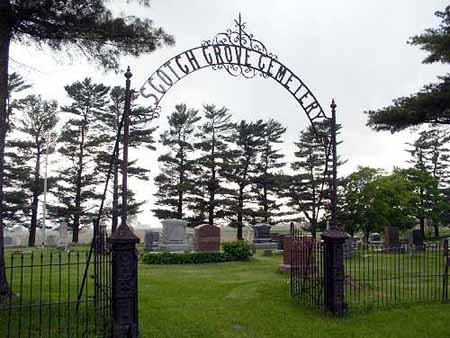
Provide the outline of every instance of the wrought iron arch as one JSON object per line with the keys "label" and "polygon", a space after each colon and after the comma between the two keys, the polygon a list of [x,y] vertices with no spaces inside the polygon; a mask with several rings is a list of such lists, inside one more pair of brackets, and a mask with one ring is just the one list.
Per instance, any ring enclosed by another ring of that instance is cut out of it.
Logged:
{"label": "wrought iron arch", "polygon": [[[141,87],[139,91],[141,96],[152,101],[147,110],[149,119],[159,118],[161,108],[160,103],[167,92],[176,84],[184,78],[196,71],[207,68],[224,71],[235,77],[241,76],[249,79],[258,76],[265,78],[271,78],[277,82],[291,94],[306,114],[315,133],[318,143],[323,146],[326,156],[326,163],[323,175],[323,185],[326,180],[331,178],[331,225],[337,228],[336,213],[336,186],[337,172],[336,137],[336,121],[335,112],[336,106],[333,99],[331,106],[331,116],[327,115],[315,96],[304,82],[288,67],[279,61],[277,55],[269,51],[263,43],[246,30],[246,23],[242,21],[241,13],[238,18],[234,20],[234,27],[216,35],[213,39],[203,41],[201,45],[187,50],[173,57],[164,63],[156,70],[151,75]],[[328,122],[330,126],[329,134],[318,133],[318,123]],[[330,172],[328,167],[330,156],[332,161],[332,170],[331,177],[326,175]],[[131,74],[128,70],[126,75],[128,80]]]}
{"label": "wrought iron arch", "polygon": [[[215,70],[223,70],[234,77],[241,76],[249,79],[259,75],[264,78],[271,78],[277,82],[291,94],[306,114],[313,127],[316,121],[332,118],[327,116],[315,96],[304,82],[288,67],[278,60],[278,56],[269,51],[263,43],[245,30],[246,26],[239,13],[239,18],[235,22],[234,29],[229,29],[225,32],[217,34],[213,39],[204,41],[200,46],[189,49],[169,59],[155,71],[151,75],[138,91],[142,97],[152,100],[149,110],[153,118],[158,117],[161,109],[159,105],[163,97],[173,86],[193,72],[206,68],[211,68]],[[325,140],[321,140],[325,146],[330,143]]]}

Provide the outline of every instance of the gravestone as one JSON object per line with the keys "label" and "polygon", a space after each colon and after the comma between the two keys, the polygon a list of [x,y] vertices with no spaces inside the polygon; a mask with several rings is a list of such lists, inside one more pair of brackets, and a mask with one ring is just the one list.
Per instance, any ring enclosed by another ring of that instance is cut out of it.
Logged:
{"label": "gravestone", "polygon": [[57,245],[58,248],[67,248],[68,244],[68,233],[67,224],[64,223],[60,225],[59,230],[59,237]]}
{"label": "gravestone", "polygon": [[276,243],[277,245],[276,251],[277,250],[283,250],[283,242],[282,238],[285,236],[278,233],[271,233],[271,238],[272,242]]}
{"label": "gravestone", "polygon": [[283,249],[284,247],[283,254],[283,260],[282,264],[279,265],[279,270],[282,272],[290,272],[291,268],[291,248],[292,244],[290,236],[287,235],[283,237]]}
{"label": "gravestone", "polygon": [[159,239],[159,233],[151,230],[147,230],[145,231],[144,240],[144,249],[147,251],[153,251],[155,248]]}
{"label": "gravestone", "polygon": [[54,247],[57,245],[57,240],[55,235],[50,235],[48,236],[47,237],[47,246]]}
{"label": "gravestone", "polygon": [[194,228],[194,251],[201,252],[216,252],[220,251],[220,239],[221,241],[220,232],[220,228],[213,225],[208,224],[204,224],[198,226]]}
{"label": "gravestone", "polygon": [[385,249],[390,250],[395,250],[400,248],[399,231],[400,230],[396,227],[392,226],[385,226],[384,231],[384,245]]}
{"label": "gravestone", "polygon": [[343,247],[343,251],[344,259],[351,259],[353,255],[353,245],[354,241],[352,237],[350,236],[348,236],[344,241]]}
{"label": "gravestone", "polygon": [[419,229],[412,229],[410,233],[410,237],[409,244],[414,246],[417,248],[423,248],[424,246],[424,241],[421,230]]}
{"label": "gravestone", "polygon": [[163,229],[162,238],[162,242],[160,245],[160,249],[163,251],[173,252],[186,251],[190,249],[186,242],[186,230],[187,222],[183,220],[177,219],[171,219],[162,221]]}
{"label": "gravestone", "polygon": [[277,244],[273,242],[272,243],[271,233],[270,231],[271,227],[269,224],[259,223],[254,225],[254,243],[256,248],[259,249],[275,249],[277,248]]}
{"label": "gravestone", "polygon": [[4,246],[7,247],[12,246],[14,245],[13,238],[10,236],[4,236]]}
{"label": "gravestone", "polygon": [[381,234],[374,232],[376,233],[372,233],[369,235],[368,242],[370,244],[380,244],[382,243],[382,239]]}

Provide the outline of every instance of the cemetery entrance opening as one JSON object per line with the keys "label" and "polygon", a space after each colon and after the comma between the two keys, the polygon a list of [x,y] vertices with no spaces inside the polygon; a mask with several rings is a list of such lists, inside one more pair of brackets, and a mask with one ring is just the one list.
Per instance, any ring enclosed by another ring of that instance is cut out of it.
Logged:
{"label": "cemetery entrance opening", "polygon": [[[213,39],[204,41],[201,45],[183,52],[168,60],[151,75],[140,88],[140,96],[148,101],[146,113],[141,116],[130,115],[130,109],[132,96],[130,80],[132,75],[129,69],[126,73],[126,94],[124,114],[119,126],[113,153],[115,155],[119,148],[119,140],[123,139],[122,152],[122,201],[121,224],[112,235],[112,296],[109,304],[112,309],[112,337],[138,337],[137,282],[137,259],[135,251],[136,238],[129,229],[127,223],[127,188],[129,125],[131,118],[147,122],[159,117],[161,109],[160,102],[165,95],[174,85],[193,72],[207,68],[223,72],[236,77],[240,76],[249,79],[259,76],[266,79],[272,78],[291,94],[306,115],[315,133],[316,138],[323,150],[326,165],[321,178],[323,183],[330,179],[331,195],[331,224],[336,226],[336,121],[334,100],[331,106],[331,114],[326,114],[316,97],[302,80],[289,68],[282,63],[275,54],[269,51],[263,43],[246,30],[246,25],[239,14],[234,27],[216,35]],[[103,199],[96,224],[99,224],[102,217]],[[110,173],[108,173],[105,188],[106,194]],[[325,124],[327,132],[318,132]],[[332,162],[331,176],[328,166]],[[181,243],[168,243],[172,245]]]}

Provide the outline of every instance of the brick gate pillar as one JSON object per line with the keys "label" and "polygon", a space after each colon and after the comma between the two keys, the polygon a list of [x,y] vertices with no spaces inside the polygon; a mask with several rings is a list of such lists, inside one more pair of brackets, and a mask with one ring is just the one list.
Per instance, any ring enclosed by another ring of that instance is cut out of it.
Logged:
{"label": "brick gate pillar", "polygon": [[138,337],[138,285],[137,280],[138,272],[137,262],[136,245],[140,239],[134,235],[127,225],[121,224],[111,237],[112,247],[112,304],[113,338],[134,338]]}
{"label": "brick gate pillar", "polygon": [[345,233],[343,231],[336,229],[330,229],[322,234],[322,238],[324,241],[324,294],[325,308],[330,312],[339,316],[343,315],[345,310],[344,295],[344,261],[343,248],[346,237]]}

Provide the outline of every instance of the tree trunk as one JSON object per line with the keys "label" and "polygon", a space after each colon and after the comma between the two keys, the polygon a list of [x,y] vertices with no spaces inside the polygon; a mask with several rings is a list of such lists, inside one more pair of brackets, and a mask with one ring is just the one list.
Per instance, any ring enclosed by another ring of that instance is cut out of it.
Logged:
{"label": "tree trunk", "polygon": [[237,231],[237,240],[243,240],[243,195],[243,191],[244,191],[243,187],[240,187],[239,190],[238,203],[237,226],[238,226]]}
{"label": "tree trunk", "polygon": [[268,194],[267,187],[266,183],[264,183],[263,192],[263,203],[264,217],[264,221],[267,225],[269,221],[269,215],[268,198]]}
{"label": "tree trunk", "polygon": [[434,237],[437,238],[438,238],[440,234],[439,233],[439,224],[433,224],[434,230]]}
{"label": "tree trunk", "polygon": [[81,214],[81,190],[82,180],[84,153],[85,132],[86,124],[85,120],[81,128],[81,136],[80,149],[78,161],[78,168],[76,186],[75,206],[75,210],[73,226],[73,236],[72,243],[78,243],[79,239],[80,216]]}
{"label": "tree trunk", "polygon": [[8,295],[10,290],[7,282],[5,270],[4,244],[3,221],[3,186],[4,164],[4,157],[6,130],[6,123],[7,109],[6,105],[8,94],[8,76],[9,50],[11,35],[11,29],[9,21],[11,9],[10,0],[0,0],[0,304],[2,298],[6,295]]}
{"label": "tree trunk", "polygon": [[28,247],[35,247],[36,232],[37,226],[38,206],[39,202],[40,186],[40,147],[38,146],[37,150],[37,154],[35,166],[35,172],[32,202],[32,213],[31,220]]}
{"label": "tree trunk", "polygon": [[422,236],[422,238],[426,239],[425,238],[425,217],[420,217],[420,229]]}

